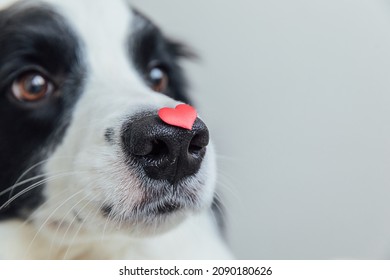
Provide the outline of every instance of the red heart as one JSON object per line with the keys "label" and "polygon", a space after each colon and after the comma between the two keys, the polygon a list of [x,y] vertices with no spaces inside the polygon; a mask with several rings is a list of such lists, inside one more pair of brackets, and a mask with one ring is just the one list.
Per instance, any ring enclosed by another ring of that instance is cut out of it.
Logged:
{"label": "red heart", "polygon": [[161,120],[170,125],[179,127],[191,130],[194,123],[197,117],[197,113],[195,109],[191,106],[186,104],[181,104],[179,105],[178,105],[174,108],[170,108],[166,107],[162,108],[158,111],[158,114],[161,119]]}

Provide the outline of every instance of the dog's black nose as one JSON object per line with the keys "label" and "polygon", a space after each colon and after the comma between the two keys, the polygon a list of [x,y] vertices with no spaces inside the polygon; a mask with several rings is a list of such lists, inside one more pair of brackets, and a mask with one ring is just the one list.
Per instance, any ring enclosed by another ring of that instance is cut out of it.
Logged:
{"label": "dog's black nose", "polygon": [[182,178],[195,174],[199,169],[206,151],[206,147],[209,142],[209,132],[204,122],[197,118],[191,130],[184,129],[166,124],[156,115],[146,116],[129,122],[122,129],[122,143],[123,149],[129,158],[130,163],[135,162],[142,166],[147,176],[153,179],[168,180],[171,184],[175,184]]}

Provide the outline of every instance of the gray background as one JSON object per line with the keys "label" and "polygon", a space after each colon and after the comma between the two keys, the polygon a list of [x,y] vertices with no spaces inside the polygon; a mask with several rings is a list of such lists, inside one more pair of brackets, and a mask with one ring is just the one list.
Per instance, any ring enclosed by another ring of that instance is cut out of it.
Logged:
{"label": "gray background", "polygon": [[229,222],[229,241],[237,257],[243,259],[378,259],[390,257],[390,9],[389,2],[371,0],[363,1],[329,0],[325,1],[255,0],[198,0],[194,1],[172,0],[132,0],[133,4],[155,20],[170,35],[186,42],[196,50],[202,59],[197,63],[184,63],[192,82],[192,91],[201,114],[208,124],[218,148],[219,162],[219,186],[226,198]]}

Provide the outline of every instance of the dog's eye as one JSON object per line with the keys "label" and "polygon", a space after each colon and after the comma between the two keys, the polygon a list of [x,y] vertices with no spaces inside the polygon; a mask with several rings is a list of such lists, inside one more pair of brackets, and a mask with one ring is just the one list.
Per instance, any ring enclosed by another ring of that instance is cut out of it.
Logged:
{"label": "dog's eye", "polygon": [[19,100],[29,102],[39,101],[49,95],[54,88],[52,83],[44,76],[38,72],[30,72],[22,74],[18,79],[17,78],[14,82],[12,86],[12,92],[15,97]]}
{"label": "dog's eye", "polygon": [[150,82],[151,86],[152,89],[157,92],[163,92],[167,89],[168,85],[168,76],[165,70],[160,67],[155,67],[151,68],[148,74],[148,78]]}

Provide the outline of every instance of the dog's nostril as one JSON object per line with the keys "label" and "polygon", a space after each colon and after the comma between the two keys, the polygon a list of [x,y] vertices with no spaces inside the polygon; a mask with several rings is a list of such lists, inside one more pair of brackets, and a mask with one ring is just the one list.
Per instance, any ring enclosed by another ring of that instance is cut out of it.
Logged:
{"label": "dog's nostril", "polygon": [[190,154],[197,155],[204,150],[207,145],[208,145],[209,139],[208,132],[206,131],[202,131],[198,133],[192,138],[188,148],[188,151]]}
{"label": "dog's nostril", "polygon": [[157,158],[161,157],[166,156],[169,154],[169,149],[166,143],[160,140],[153,140],[152,143],[152,148],[148,156],[152,157]]}
{"label": "dog's nostril", "polygon": [[144,138],[137,136],[134,137],[138,137],[139,141],[130,141],[132,142],[127,144],[132,146],[131,147],[131,151],[132,155],[140,157],[148,158],[153,159],[160,158],[168,155],[169,154],[169,150],[168,146],[165,142],[158,139],[152,139]]}
{"label": "dog's nostril", "polygon": [[196,155],[200,153],[202,151],[203,147],[202,147],[195,145],[190,144],[188,151],[191,154]]}

